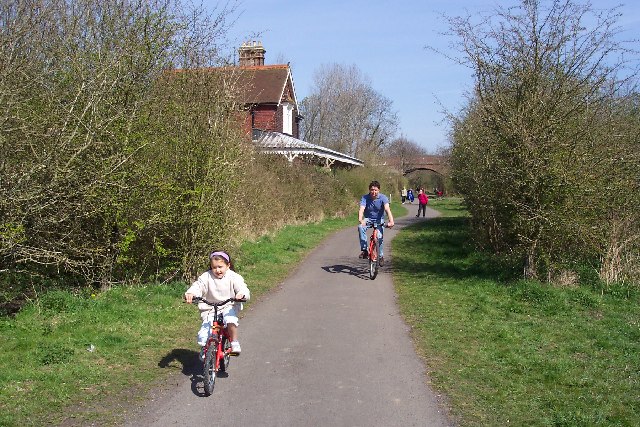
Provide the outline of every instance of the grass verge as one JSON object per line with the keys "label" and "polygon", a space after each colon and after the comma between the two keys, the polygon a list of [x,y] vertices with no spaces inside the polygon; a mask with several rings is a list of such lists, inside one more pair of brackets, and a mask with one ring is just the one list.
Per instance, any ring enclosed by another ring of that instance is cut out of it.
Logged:
{"label": "grass verge", "polygon": [[[187,375],[196,363],[198,350],[194,340],[199,321],[197,310],[180,302],[188,284],[179,282],[161,285],[155,284],[132,287],[126,286],[116,287],[104,293],[93,293],[89,290],[76,292],[55,290],[44,294],[25,307],[14,317],[0,317],[0,426],[85,425],[97,422],[101,425],[119,425],[127,410],[147,397],[147,391],[161,379],[180,371]],[[276,234],[265,236],[254,242],[244,242],[234,261],[252,291],[252,303],[281,283],[287,276],[320,241],[333,232],[348,226],[355,226],[357,219],[355,214],[343,219],[328,219],[318,223],[285,227]],[[400,205],[392,204],[393,214],[402,215],[406,210]],[[354,232],[354,254],[359,250]]]}
{"label": "grass verge", "polygon": [[392,242],[394,254],[394,277],[402,312],[412,328],[417,348],[426,361],[434,386],[448,397],[454,414],[462,426],[623,426],[640,425],[640,294],[637,290],[612,287],[608,289],[561,288],[530,281],[504,280],[512,275],[493,260],[478,253],[469,244],[465,213],[458,200],[431,200],[429,206],[442,211],[442,216],[404,229]]}

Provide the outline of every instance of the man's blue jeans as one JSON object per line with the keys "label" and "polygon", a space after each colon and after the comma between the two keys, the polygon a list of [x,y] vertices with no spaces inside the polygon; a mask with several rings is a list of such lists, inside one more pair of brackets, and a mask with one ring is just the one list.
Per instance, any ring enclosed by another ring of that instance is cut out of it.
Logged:
{"label": "man's blue jeans", "polygon": [[[358,225],[360,245],[362,251],[366,250],[368,249],[368,245],[366,231],[372,227],[372,223],[368,221],[366,226]],[[379,255],[383,257],[383,231],[384,227],[381,223],[378,228],[380,233],[378,237],[379,237],[380,251]]]}

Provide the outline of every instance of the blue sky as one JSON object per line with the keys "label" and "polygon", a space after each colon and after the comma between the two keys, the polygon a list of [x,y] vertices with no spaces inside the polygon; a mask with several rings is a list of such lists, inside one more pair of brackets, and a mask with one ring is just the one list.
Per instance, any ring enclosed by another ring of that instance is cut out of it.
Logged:
{"label": "blue sky", "polygon": [[[310,93],[314,74],[322,64],[338,63],[347,65],[356,64],[369,79],[375,90],[392,100],[400,122],[400,133],[432,152],[440,146],[447,145],[448,124],[444,121],[443,108],[457,112],[464,104],[464,93],[472,86],[472,72],[425,48],[428,44],[446,51],[452,39],[440,35],[449,28],[441,15],[453,16],[479,13],[493,9],[498,4],[513,4],[514,0],[505,1],[483,0],[450,0],[440,1],[418,0],[324,0],[318,1],[296,0],[238,0],[238,17],[229,34],[231,45],[237,48],[245,40],[261,40],[266,50],[265,64],[290,62],[297,96],[299,102]],[[621,9],[623,16],[619,22],[629,38],[640,38],[640,6],[630,0]],[[619,3],[605,0],[592,0],[595,8],[609,8]],[[205,4],[217,5],[216,0],[205,0]]]}

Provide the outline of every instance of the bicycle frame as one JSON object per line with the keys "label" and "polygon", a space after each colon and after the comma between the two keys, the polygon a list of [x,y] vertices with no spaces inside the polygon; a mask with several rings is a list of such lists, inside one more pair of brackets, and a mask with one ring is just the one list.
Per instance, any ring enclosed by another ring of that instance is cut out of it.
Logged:
{"label": "bicycle frame", "polygon": [[207,343],[204,348],[204,358],[206,359],[207,354],[210,350],[215,351],[215,362],[214,367],[216,372],[218,372],[220,368],[220,362],[224,357],[225,352],[222,348],[222,343],[225,338],[229,340],[228,330],[223,325],[222,315],[217,313],[217,307],[215,307],[215,318],[212,322],[211,327],[211,332]]}
{"label": "bicycle frame", "polygon": [[383,223],[371,222],[367,224],[373,229],[373,230],[369,239],[368,251],[369,267],[369,275],[371,280],[374,280],[377,276],[378,271],[379,267],[379,252],[380,246],[379,241],[378,232],[382,233],[381,229],[384,225]]}

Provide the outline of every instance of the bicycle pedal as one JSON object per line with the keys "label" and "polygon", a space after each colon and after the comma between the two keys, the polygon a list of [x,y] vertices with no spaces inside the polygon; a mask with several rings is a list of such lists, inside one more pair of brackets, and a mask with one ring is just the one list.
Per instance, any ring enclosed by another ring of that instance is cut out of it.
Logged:
{"label": "bicycle pedal", "polygon": [[240,356],[241,353],[237,352],[230,352],[229,354],[230,356],[234,356],[236,357]]}

